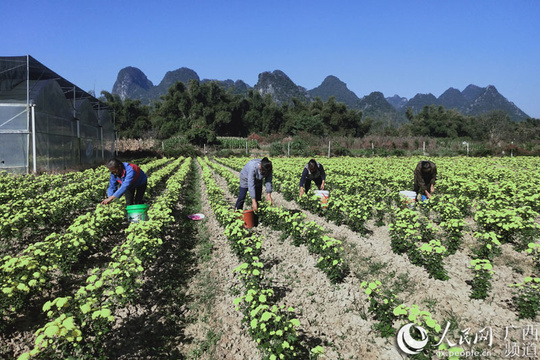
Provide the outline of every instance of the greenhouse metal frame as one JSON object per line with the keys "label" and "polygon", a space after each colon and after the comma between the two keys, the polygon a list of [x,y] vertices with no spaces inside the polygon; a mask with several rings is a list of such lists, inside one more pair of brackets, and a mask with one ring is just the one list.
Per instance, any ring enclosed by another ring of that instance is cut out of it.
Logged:
{"label": "greenhouse metal frame", "polygon": [[115,141],[114,116],[106,105],[96,98],[60,76],[29,55],[25,56],[0,57],[0,171],[4,170],[13,173],[25,173],[58,170],[75,169],[103,162],[114,155]]}

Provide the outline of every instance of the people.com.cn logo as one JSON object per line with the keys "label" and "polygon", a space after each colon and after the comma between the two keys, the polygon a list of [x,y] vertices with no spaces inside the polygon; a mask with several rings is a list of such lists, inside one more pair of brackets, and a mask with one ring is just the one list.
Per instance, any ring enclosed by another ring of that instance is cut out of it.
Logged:
{"label": "people.com.cn logo", "polygon": [[[397,336],[397,343],[400,350],[404,353],[410,355],[414,355],[420,353],[428,343],[428,336],[426,330],[420,326],[411,323],[404,326],[398,331]],[[415,337],[420,337],[420,339],[416,340],[411,333],[412,329],[415,333]]]}

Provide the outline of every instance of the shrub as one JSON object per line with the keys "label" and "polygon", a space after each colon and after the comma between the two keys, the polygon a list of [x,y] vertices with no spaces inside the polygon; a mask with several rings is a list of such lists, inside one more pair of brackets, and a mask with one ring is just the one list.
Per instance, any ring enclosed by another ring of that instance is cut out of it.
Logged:
{"label": "shrub", "polygon": [[205,144],[213,144],[217,142],[217,138],[215,134],[212,130],[202,127],[196,126],[186,132],[186,137],[189,142],[196,145],[201,146]]}
{"label": "shrub", "polygon": [[476,157],[481,157],[492,156],[494,153],[493,149],[489,148],[482,144],[470,150],[470,155]]}
{"label": "shrub", "polygon": [[175,136],[168,139],[163,140],[162,145],[162,151],[164,156],[169,157],[177,157],[181,156],[188,157],[192,157],[201,156],[202,152],[189,143],[189,139],[183,136]]}
{"label": "shrub", "polygon": [[492,265],[489,260],[485,259],[475,259],[470,262],[469,268],[473,270],[474,276],[471,282],[472,291],[470,295],[470,299],[486,299],[492,286],[491,283],[491,279],[494,273]]}
{"label": "shrub", "polygon": [[202,152],[196,148],[192,145],[188,144],[182,144],[167,148],[163,151],[165,157],[174,157],[174,158],[182,156],[187,157],[195,157],[202,156]]}
{"label": "shrub", "polygon": [[283,145],[278,141],[271,143],[270,152],[270,156],[272,157],[279,156],[283,155]]}
{"label": "shrub", "polygon": [[308,143],[301,138],[297,137],[293,139],[293,140],[290,144],[290,155],[295,156],[308,156],[309,154],[308,147]]}
{"label": "shrub", "polygon": [[340,145],[336,145],[334,148],[333,153],[336,156],[352,156],[352,154],[350,150]]}
{"label": "shrub", "polygon": [[233,157],[241,157],[246,156],[245,150],[243,151],[236,151],[229,149],[223,149],[218,151],[217,151],[214,156],[217,157],[222,157],[226,158]]}
{"label": "shrub", "polygon": [[514,292],[513,301],[517,311],[518,311],[518,319],[535,319],[540,309],[540,299],[539,290],[540,278],[534,277],[526,277],[522,283],[513,284],[509,285],[518,289]]}

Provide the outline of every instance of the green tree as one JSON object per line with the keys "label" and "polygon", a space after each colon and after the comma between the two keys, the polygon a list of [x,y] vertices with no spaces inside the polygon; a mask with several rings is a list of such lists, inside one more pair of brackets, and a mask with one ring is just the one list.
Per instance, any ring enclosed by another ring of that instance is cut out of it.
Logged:
{"label": "green tree", "polygon": [[477,117],[475,133],[475,137],[482,140],[488,140],[494,143],[503,140],[511,140],[513,136],[513,130],[515,130],[515,123],[513,123],[507,113],[503,110],[494,110],[486,114],[482,114]]}
{"label": "green tree", "polygon": [[414,118],[414,114],[413,110],[409,107],[407,107],[406,112],[405,114],[407,119],[412,122],[412,121]]}
{"label": "green tree", "polygon": [[[443,106],[429,105],[431,106],[426,106],[415,116],[411,119],[410,130],[412,135],[416,135],[438,137],[446,137],[455,138],[469,135],[467,130],[465,117],[455,110],[445,110]],[[408,113],[407,117],[411,116],[412,113]]]}
{"label": "green tree", "polygon": [[265,105],[262,111],[261,117],[262,123],[262,133],[267,134],[276,133],[281,131],[283,126],[284,120],[283,114],[282,110],[278,107],[276,103],[272,101],[271,103]]}
{"label": "green tree", "polygon": [[[195,125],[189,130],[185,134],[186,138],[190,143],[201,147],[205,144],[213,144],[217,143],[217,138],[214,132],[211,130],[199,124]],[[202,122],[202,119],[199,120]]]}
{"label": "green tree", "polygon": [[182,82],[177,82],[169,88],[166,94],[161,97],[161,104],[155,108],[155,111],[152,117],[152,123],[158,138],[164,139],[178,134],[182,134],[191,128],[192,122],[190,115],[193,104],[186,87]]}
{"label": "green tree", "polygon": [[119,137],[128,138],[139,138],[147,136],[152,129],[152,124],[150,120],[150,106],[142,104],[140,100],[125,99],[123,102],[118,95],[102,91],[101,94],[105,99],[105,103],[113,110],[115,126]]}
{"label": "green tree", "polygon": [[311,122],[311,117],[310,110],[308,106],[305,102],[301,101],[296,98],[292,98],[292,105],[287,104],[281,108],[284,109],[284,126],[283,128],[284,132],[290,135],[296,135],[300,132],[305,131]]}
{"label": "green tree", "polygon": [[515,136],[517,140],[521,142],[540,141],[540,119],[529,118],[527,120],[520,122],[516,125],[516,129]]}

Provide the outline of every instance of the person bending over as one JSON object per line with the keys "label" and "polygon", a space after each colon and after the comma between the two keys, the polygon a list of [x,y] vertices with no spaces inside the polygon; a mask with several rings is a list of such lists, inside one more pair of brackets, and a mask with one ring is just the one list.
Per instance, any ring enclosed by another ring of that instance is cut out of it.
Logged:
{"label": "person bending over", "polygon": [[414,171],[414,190],[417,194],[417,196],[421,194],[421,202],[432,197],[437,174],[436,164],[430,161],[419,161]]}
{"label": "person bending over", "polygon": [[101,204],[105,205],[124,195],[126,199],[126,205],[141,204],[147,185],[147,176],[139,166],[113,158],[106,165],[110,172],[110,179],[107,191],[108,198],[102,201]]}
{"label": "person bending over", "polygon": [[314,181],[317,186],[319,190],[324,190],[326,176],[323,165],[317,162],[312,158],[304,168],[301,177],[299,186],[300,190],[299,196],[302,197],[302,195],[310,189],[311,185],[311,181]]}
{"label": "person bending over", "polygon": [[261,201],[262,195],[262,184],[264,179],[267,196],[267,199],[272,205],[273,203],[271,195],[272,191],[272,163],[266,156],[262,159],[252,159],[244,166],[240,173],[240,185],[238,198],[234,209],[243,209],[246,196],[248,191],[252,200],[252,209],[257,212],[258,206],[258,202]]}

